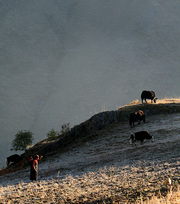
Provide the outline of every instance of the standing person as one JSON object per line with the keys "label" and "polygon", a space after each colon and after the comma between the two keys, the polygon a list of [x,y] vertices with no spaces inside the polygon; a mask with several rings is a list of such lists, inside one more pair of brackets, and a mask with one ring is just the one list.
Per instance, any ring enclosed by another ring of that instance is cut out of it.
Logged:
{"label": "standing person", "polygon": [[31,157],[29,161],[30,167],[31,167],[30,172],[30,180],[33,180],[31,181],[36,180],[37,182],[38,178],[38,161],[42,159],[44,157],[42,156],[36,155],[34,160],[32,157]]}
{"label": "standing person", "polygon": [[33,162],[33,158],[32,156],[29,158],[29,162],[28,160],[30,167],[30,180],[34,180],[31,178],[33,178],[32,173],[33,175],[33,166],[32,168]]}

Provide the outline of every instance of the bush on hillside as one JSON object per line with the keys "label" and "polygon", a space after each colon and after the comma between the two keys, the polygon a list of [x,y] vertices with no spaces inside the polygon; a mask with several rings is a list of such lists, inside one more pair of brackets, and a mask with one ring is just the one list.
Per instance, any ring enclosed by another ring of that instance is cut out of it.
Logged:
{"label": "bush on hillside", "polygon": [[25,131],[27,130],[23,131],[22,130],[20,131],[15,135],[15,139],[13,140],[12,145],[11,151],[13,150],[18,151],[18,150],[22,151],[26,149],[28,147],[26,146],[32,145],[33,137],[33,133],[29,131]]}
{"label": "bush on hillside", "polygon": [[48,132],[46,138],[47,136],[48,141],[57,140],[59,136],[60,137],[63,136],[69,132],[70,131],[70,127],[68,122],[67,124],[64,123],[61,127],[61,131],[60,132],[56,131],[53,129],[52,129]]}
{"label": "bush on hillside", "polygon": [[60,135],[61,134],[65,134],[69,132],[70,131],[70,127],[69,123],[64,124],[66,123],[64,123],[61,127]]}
{"label": "bush on hillside", "polygon": [[48,141],[56,140],[59,134],[58,132],[53,129],[52,129],[47,133],[47,137]]}

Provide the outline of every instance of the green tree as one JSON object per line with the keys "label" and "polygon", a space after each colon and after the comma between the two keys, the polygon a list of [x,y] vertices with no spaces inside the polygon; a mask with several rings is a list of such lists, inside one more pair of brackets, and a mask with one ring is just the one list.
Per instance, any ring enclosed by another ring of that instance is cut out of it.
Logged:
{"label": "green tree", "polygon": [[58,136],[59,133],[53,129],[52,129],[47,133],[47,137],[49,141],[54,140],[56,140]]}
{"label": "green tree", "polygon": [[29,131],[25,131],[27,130],[23,131],[19,131],[15,136],[15,138],[12,143],[12,147],[11,150],[15,150],[16,151],[20,150],[21,151],[25,150],[28,145],[32,145],[33,137],[33,133]]}

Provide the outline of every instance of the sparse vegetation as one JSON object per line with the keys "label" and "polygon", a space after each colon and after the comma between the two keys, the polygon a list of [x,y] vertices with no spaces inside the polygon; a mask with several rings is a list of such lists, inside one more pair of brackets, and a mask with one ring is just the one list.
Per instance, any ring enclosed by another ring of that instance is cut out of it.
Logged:
{"label": "sparse vegetation", "polygon": [[69,123],[65,123],[61,126],[61,130],[59,132],[54,130],[55,129],[52,129],[48,132],[46,138],[47,136],[48,141],[57,140],[58,138],[59,137],[60,137],[66,134],[70,131],[70,127]]}
{"label": "sparse vegetation", "polygon": [[56,140],[59,134],[58,132],[53,129],[52,129],[47,133],[47,137],[48,141]]}
{"label": "sparse vegetation", "polygon": [[32,145],[33,137],[33,133],[29,131],[25,131],[27,130],[23,131],[22,130],[18,132],[15,136],[15,138],[12,143],[12,147],[11,150],[13,150],[18,151],[18,150],[22,151],[26,149],[28,147],[26,146]]}
{"label": "sparse vegetation", "polygon": [[70,130],[70,124],[68,123],[64,123],[61,127],[60,135],[61,134],[65,134],[69,132]]}

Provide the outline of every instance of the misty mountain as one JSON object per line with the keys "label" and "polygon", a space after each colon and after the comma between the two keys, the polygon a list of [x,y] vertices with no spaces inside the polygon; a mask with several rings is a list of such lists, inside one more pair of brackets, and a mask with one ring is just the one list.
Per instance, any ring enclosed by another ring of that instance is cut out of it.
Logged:
{"label": "misty mountain", "polygon": [[51,129],[60,130],[62,124],[70,122],[71,127],[87,119],[96,113],[106,109],[110,110],[126,104],[131,101],[140,98],[141,90],[155,90],[158,98],[169,97],[179,97],[180,93],[179,87],[180,39],[179,35],[180,27],[179,1],[157,0],[148,1],[136,0],[90,0],[32,0],[28,1],[12,0],[0,0],[0,49],[1,53],[0,60],[0,89],[1,99],[0,103],[1,145],[2,164],[6,155],[10,153],[9,148],[15,134],[20,130],[32,130],[36,142],[46,137],[46,133]]}

